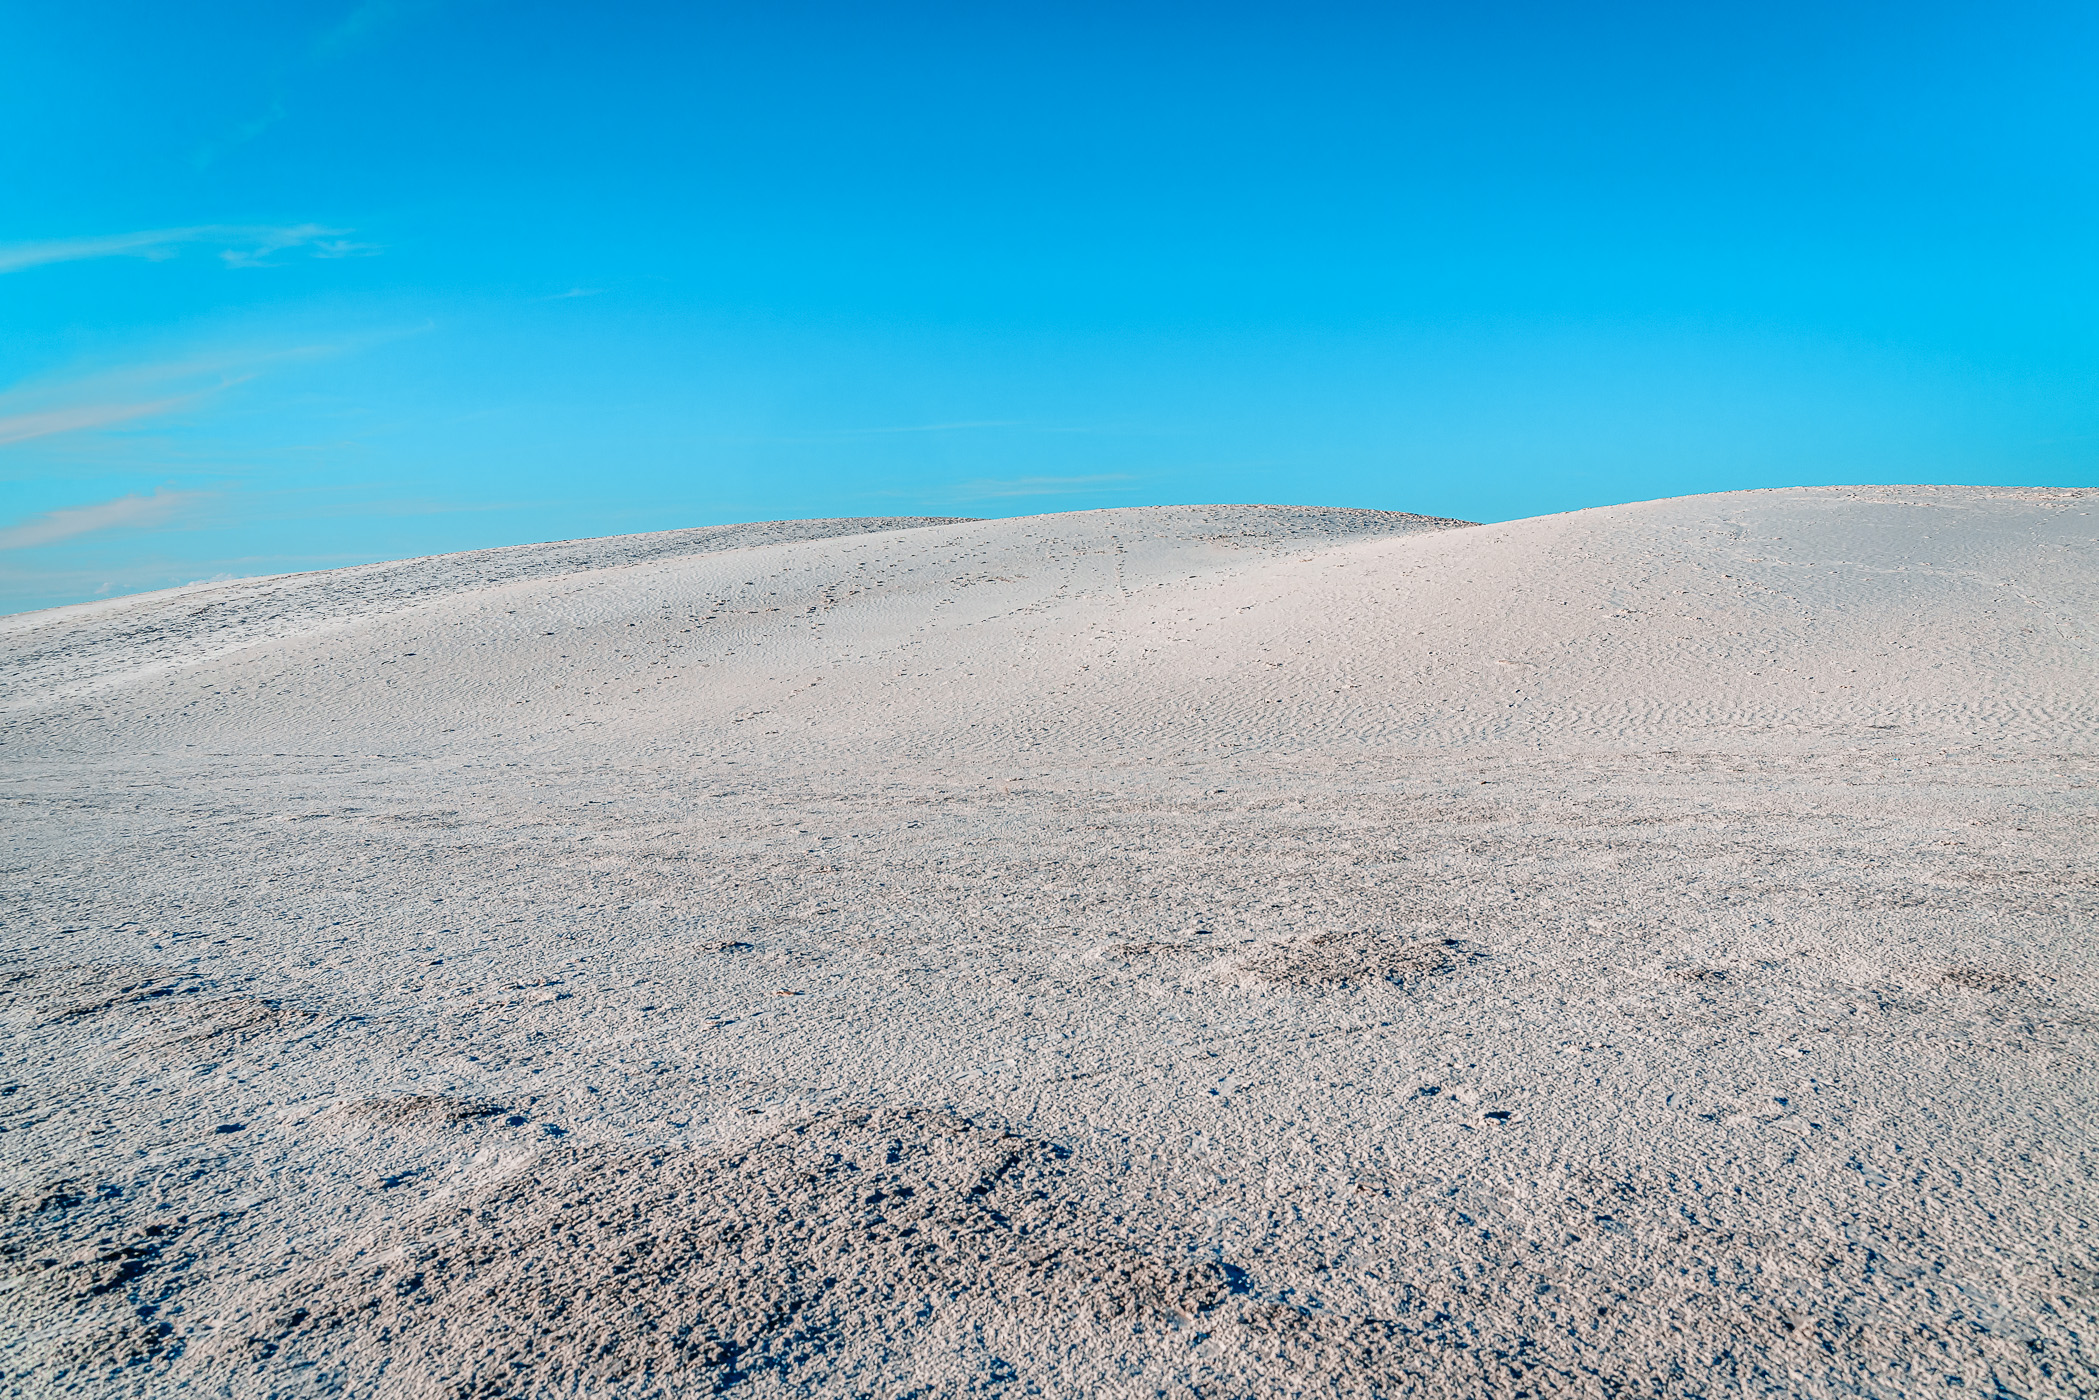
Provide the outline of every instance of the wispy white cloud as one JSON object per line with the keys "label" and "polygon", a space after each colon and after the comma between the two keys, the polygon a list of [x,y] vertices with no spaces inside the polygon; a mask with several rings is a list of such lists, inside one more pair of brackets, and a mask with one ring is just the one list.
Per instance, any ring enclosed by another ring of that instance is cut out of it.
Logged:
{"label": "wispy white cloud", "polygon": [[559,300],[589,297],[602,294],[603,288],[589,288],[575,287],[563,292],[537,298],[542,301]]}
{"label": "wispy white cloud", "polygon": [[98,429],[181,410],[251,380],[274,364],[323,354],[340,347],[306,346],[296,347],[236,349],[28,382],[0,393],[0,448],[65,433]]}
{"label": "wispy white cloud", "polygon": [[148,527],[163,524],[193,507],[211,493],[161,490],[149,495],[133,494],[98,503],[58,509],[0,529],[0,550],[31,548],[106,530]]}
{"label": "wispy white cloud", "polygon": [[107,426],[168,411],[193,401],[199,395],[191,394],[144,401],[79,404],[36,412],[0,416],[0,446],[12,444],[61,433]]}
{"label": "wispy white cloud", "polygon": [[208,225],[0,245],[0,274],[49,264],[124,256],[160,261],[175,257],[184,246],[216,247],[228,267],[266,266],[270,254],[302,248],[321,258],[369,255],[381,251],[377,245],[354,243],[340,237],[351,231],[312,224],[289,226]]}
{"label": "wispy white cloud", "polygon": [[291,249],[304,248],[316,259],[330,259],[355,256],[370,256],[380,251],[378,245],[364,244],[326,236],[346,231],[306,225],[290,228],[246,231],[261,235],[252,245],[223,248],[217,256],[230,268],[268,267],[279,265],[267,261],[271,255]]}
{"label": "wispy white cloud", "polygon": [[1095,474],[1080,476],[1030,476],[1005,479],[979,479],[956,484],[948,489],[944,499],[953,502],[1066,495],[1126,489],[1138,478],[1128,474]]}
{"label": "wispy white cloud", "polygon": [[312,256],[317,259],[329,259],[374,256],[384,251],[383,245],[355,242],[343,239],[318,239],[311,244]]}
{"label": "wispy white cloud", "polygon": [[201,234],[202,229],[166,229],[102,236],[38,241],[0,246],[0,272],[9,272],[44,264],[118,256],[137,256],[158,260],[174,256],[174,245],[192,240]]}

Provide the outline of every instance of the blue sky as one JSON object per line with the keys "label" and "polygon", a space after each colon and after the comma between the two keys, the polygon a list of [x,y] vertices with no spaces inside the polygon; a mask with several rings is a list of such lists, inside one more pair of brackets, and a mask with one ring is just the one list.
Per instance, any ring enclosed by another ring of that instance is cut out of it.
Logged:
{"label": "blue sky", "polygon": [[570,5],[464,0],[82,4],[0,8],[0,611],[189,582],[517,542],[786,516],[922,513],[1008,515],[1122,504],[1238,500],[1372,506],[1492,520],[1688,492],[1823,482],[2099,483],[2098,10],[2078,5]]}

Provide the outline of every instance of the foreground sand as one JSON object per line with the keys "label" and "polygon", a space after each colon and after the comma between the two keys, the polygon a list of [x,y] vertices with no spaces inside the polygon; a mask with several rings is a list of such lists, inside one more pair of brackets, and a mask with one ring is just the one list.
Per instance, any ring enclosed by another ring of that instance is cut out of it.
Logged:
{"label": "foreground sand", "polygon": [[1120,510],[997,522],[838,521],[683,532],[218,585],[0,621],[0,794],[8,802],[0,1303],[12,1395],[269,1395],[2073,1395],[2099,1387],[2099,1267],[2093,1236],[2099,492],[1866,487],[1705,496],[1482,527],[1379,513],[1243,507]]}

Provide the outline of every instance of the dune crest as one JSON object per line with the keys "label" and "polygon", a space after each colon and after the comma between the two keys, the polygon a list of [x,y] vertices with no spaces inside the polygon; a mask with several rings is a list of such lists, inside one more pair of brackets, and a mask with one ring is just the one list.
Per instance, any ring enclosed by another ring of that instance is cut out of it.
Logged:
{"label": "dune crest", "polygon": [[1484,526],[1366,510],[1190,505],[989,521],[798,521],[505,550],[198,588],[10,619],[0,626],[0,730],[15,808],[4,1006],[12,1052],[0,1218],[15,1394],[408,1394],[1905,1394],[1952,1385],[2039,1396],[2099,1388],[2093,1218],[2092,804],[2099,705],[2099,492],[1863,486],[1700,496]]}

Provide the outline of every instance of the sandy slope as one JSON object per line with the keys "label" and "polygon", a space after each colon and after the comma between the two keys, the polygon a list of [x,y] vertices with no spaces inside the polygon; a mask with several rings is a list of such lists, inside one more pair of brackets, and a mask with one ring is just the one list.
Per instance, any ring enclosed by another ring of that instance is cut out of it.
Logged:
{"label": "sandy slope", "polygon": [[1482,527],[1357,511],[1195,506],[978,522],[816,522],[489,553],[160,594],[0,623],[9,871],[4,1310],[15,1393],[782,1394],[1910,1394],[1959,1386],[2069,1395],[2099,1384],[2091,1103],[2099,493],[1876,487],[1705,496]]}

